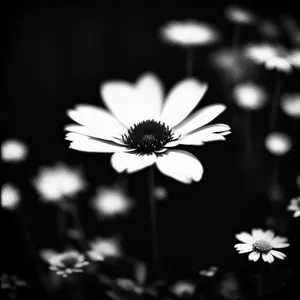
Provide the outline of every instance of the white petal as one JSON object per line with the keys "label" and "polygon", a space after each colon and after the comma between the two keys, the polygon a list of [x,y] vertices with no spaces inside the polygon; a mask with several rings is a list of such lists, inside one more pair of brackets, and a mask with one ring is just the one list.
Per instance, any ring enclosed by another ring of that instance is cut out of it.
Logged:
{"label": "white petal", "polygon": [[238,243],[240,244],[236,244],[234,247],[238,249],[236,250],[254,249],[253,248],[251,244]]}
{"label": "white petal", "polygon": [[259,229],[252,229],[252,235],[255,240],[265,239],[265,234],[263,230]]}
{"label": "white petal", "polygon": [[138,95],[138,100],[136,109],[140,112],[140,118],[142,122],[142,120],[153,119],[158,120],[162,109],[163,97],[164,97],[163,92],[163,87],[161,82],[155,75],[150,73],[146,73],[139,78],[136,84],[136,87]]}
{"label": "white petal", "polygon": [[240,241],[245,243],[250,244],[252,245],[254,242],[255,241],[251,235],[245,232],[241,232],[243,233],[236,234],[235,237]]}
{"label": "white petal", "polygon": [[107,141],[103,141],[91,139],[85,136],[74,133],[70,133],[66,135],[66,139],[72,141],[69,147],[75,150],[90,152],[111,153],[121,151],[128,151],[128,149],[127,148],[112,142]]}
{"label": "white petal", "polygon": [[251,253],[250,253],[248,257],[249,260],[257,261],[259,259],[260,255],[260,253],[256,251],[255,251]]}
{"label": "white petal", "polygon": [[173,127],[181,122],[195,107],[199,102],[203,96],[207,89],[207,84],[202,83],[197,80],[193,78],[189,78],[181,81],[174,86],[167,97],[160,119],[168,125],[168,126]]}
{"label": "white petal", "polygon": [[206,142],[213,141],[221,140],[225,140],[225,138],[222,133],[222,131],[227,132],[231,129],[228,125],[224,124],[216,124],[212,125],[209,125],[204,127],[193,133],[191,133],[179,139],[179,144],[192,145],[201,145]]}
{"label": "white petal", "polygon": [[273,250],[271,250],[270,253],[274,256],[280,259],[283,259],[287,256],[285,254],[279,251]]}
{"label": "white petal", "polygon": [[263,253],[262,255],[262,259],[266,262],[272,263],[274,260],[273,256],[269,253]]}
{"label": "white petal", "polygon": [[274,244],[273,240],[272,243],[273,248],[284,248],[289,247],[290,244],[288,243],[276,243]]}
{"label": "white petal", "polygon": [[193,181],[198,181],[202,178],[203,172],[203,168],[201,164],[197,158],[189,152],[181,150],[171,150],[158,157],[157,164],[158,169],[164,174],[174,179],[184,183],[190,183]]}
{"label": "white petal", "polygon": [[197,133],[189,135],[179,140],[179,144],[188,145],[202,145],[206,142],[215,141],[223,141],[227,140],[220,134],[204,134],[197,132]]}
{"label": "white petal", "polygon": [[134,123],[139,122],[139,112],[137,109],[138,98],[138,94],[134,86],[128,82],[124,81],[108,81],[110,82],[103,83],[100,87],[100,93],[106,106],[108,107],[117,120],[128,128],[134,124]]}
{"label": "white petal", "polygon": [[239,250],[239,254],[247,253],[252,251],[253,250],[252,246],[251,249],[245,249],[241,250],[237,249],[238,252]]}
{"label": "white petal", "polygon": [[[67,111],[68,116],[76,122],[86,127],[93,132],[97,132],[97,135],[93,135],[101,138],[106,139],[119,134],[123,133],[125,129],[109,112],[101,108],[96,107],[91,105],[78,105],[73,109]],[[64,130],[74,131],[67,128]]]}
{"label": "white petal", "polygon": [[132,173],[138,171],[147,167],[155,163],[155,162],[157,158],[155,154],[147,155],[138,155],[134,153],[123,153],[120,152],[113,154],[111,158],[111,163],[113,167],[116,171],[120,173],[125,171],[128,173]]}
{"label": "white petal", "polygon": [[274,243],[274,245],[280,243],[285,243],[289,240],[288,239],[284,237],[277,236],[273,238],[271,242],[273,246]]}
{"label": "white petal", "polygon": [[[120,144],[123,143],[121,139],[121,134],[123,133],[110,133],[113,135],[107,136],[102,132],[95,127],[88,127],[76,125],[67,125],[64,130],[76,133],[81,134],[92,137],[114,141],[118,141]],[[122,132],[125,133],[125,130]]]}
{"label": "white petal", "polygon": [[[178,134],[185,135],[207,124],[217,117],[220,114],[226,109],[225,105],[221,104],[214,104],[203,108],[199,110],[193,114],[181,123],[174,128],[174,132]],[[230,128],[226,129],[229,130]]]}

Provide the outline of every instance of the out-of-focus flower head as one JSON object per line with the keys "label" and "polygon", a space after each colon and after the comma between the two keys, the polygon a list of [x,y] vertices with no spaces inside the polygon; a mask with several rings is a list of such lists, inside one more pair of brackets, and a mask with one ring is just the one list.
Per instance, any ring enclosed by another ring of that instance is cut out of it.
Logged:
{"label": "out-of-focus flower head", "polygon": [[91,204],[100,219],[114,217],[122,215],[126,215],[130,211],[133,206],[133,200],[126,194],[124,190],[119,187],[107,187],[103,186],[98,188],[96,194],[91,200]]}
{"label": "out-of-focus flower head", "polygon": [[124,277],[116,278],[116,284],[110,282],[109,285],[114,288],[106,293],[112,298],[116,300],[119,299],[138,299],[149,296],[153,297],[157,297],[157,287],[160,282],[155,282],[151,285],[146,283],[148,274],[147,266],[141,261],[135,263],[134,270],[133,279]]}
{"label": "out-of-focus flower head", "polygon": [[199,22],[195,20],[185,20],[183,21],[170,21],[161,27],[160,33],[162,40],[169,43],[185,47],[194,46],[200,46],[209,45],[214,43],[220,40],[220,34],[212,27],[208,24]]}
{"label": "out-of-focus flower head", "polygon": [[195,294],[196,289],[196,285],[194,282],[186,280],[181,280],[177,281],[173,284],[172,284],[170,288],[170,292],[180,299],[185,299],[191,297]]}
{"label": "out-of-focus flower head", "polygon": [[6,183],[2,185],[1,192],[1,207],[3,207],[5,209],[13,211],[14,210],[17,208],[21,200],[20,193],[17,187],[10,183]]}
{"label": "out-of-focus flower head", "polygon": [[34,178],[33,183],[35,187],[41,196],[43,200],[51,202],[58,202],[66,198],[70,198],[74,196],[79,192],[84,190],[86,187],[86,183],[83,178],[80,170],[70,167],[63,163],[59,162],[57,164],[51,167],[41,167],[37,176]]}
{"label": "out-of-focus flower head", "polygon": [[273,22],[269,20],[263,20],[259,22],[257,27],[259,32],[265,38],[271,39],[275,39],[279,37],[280,34],[278,26]]}
{"label": "out-of-focus flower head", "polygon": [[213,67],[214,65],[220,74],[221,79],[227,82],[228,81],[231,83],[239,82],[243,80],[248,77],[253,71],[253,63],[249,62],[249,60],[244,55],[243,51],[237,51],[231,48],[220,48],[212,54],[211,59]]}
{"label": "out-of-focus flower head", "polygon": [[250,25],[256,22],[257,18],[252,12],[244,8],[238,7],[239,6],[229,5],[225,10],[225,17],[230,21],[234,23],[248,25]]}
{"label": "out-of-focus flower head", "polygon": [[300,118],[300,93],[294,93],[292,94],[285,94],[282,96],[281,103],[281,107],[285,114],[293,118]]}
{"label": "out-of-focus flower head", "polygon": [[290,203],[287,208],[287,210],[295,212],[293,213],[293,217],[295,217],[295,218],[300,216],[300,196],[298,197],[291,199]]}
{"label": "out-of-focus flower head", "polygon": [[268,134],[265,140],[265,146],[268,151],[272,154],[277,156],[281,156],[284,155],[290,151],[292,147],[292,142],[291,138],[287,134],[280,132],[273,132],[269,134]]}
{"label": "out-of-focus flower head", "polygon": [[[67,251],[57,254],[52,253],[52,255],[48,253],[48,257],[49,269],[53,271],[58,275],[63,276],[61,277],[66,277],[71,274],[75,273],[79,273],[83,272],[83,268],[89,264],[89,262],[85,260],[85,259],[84,255],[75,250],[67,250]],[[45,253],[44,256],[46,258]]]}
{"label": "out-of-focus flower head", "polygon": [[266,68],[270,70],[273,69],[287,73],[291,73],[293,71],[293,67],[300,68],[300,54],[299,50],[288,51],[280,46],[275,46],[268,44],[252,44],[245,46],[245,55],[250,59],[256,63],[260,64],[264,64]]}
{"label": "out-of-focus flower head", "polygon": [[22,288],[24,287],[28,287],[28,283],[23,280],[19,279],[17,276],[5,273],[2,273],[1,277],[0,278],[0,291],[1,299],[19,299],[18,295],[18,291]]}
{"label": "out-of-focus flower head", "polygon": [[219,286],[220,294],[226,299],[232,300],[239,299],[241,295],[241,294],[239,290],[239,284],[237,279],[234,273],[233,272],[230,272],[226,273],[220,283],[220,288]]}
{"label": "out-of-focus flower head", "polygon": [[166,199],[167,195],[168,197],[168,192],[166,188],[162,186],[157,186],[156,188],[155,186],[153,193],[154,193],[154,197],[158,200],[162,200]]}
{"label": "out-of-focus flower head", "polygon": [[244,109],[249,110],[257,110],[263,107],[267,100],[267,94],[264,88],[252,82],[248,81],[248,82],[241,83],[235,86],[233,93],[234,99],[238,106],[239,106]]}
{"label": "out-of-focus flower head", "polygon": [[276,236],[272,230],[263,231],[262,229],[252,229],[252,235],[246,232],[242,232],[236,235],[237,239],[242,242],[234,246],[240,254],[245,253],[250,253],[248,257],[249,261],[257,261],[261,256],[263,261],[270,263],[274,262],[274,257],[281,259],[284,259],[286,255],[283,253],[273,249],[281,248],[285,248],[289,246],[288,240],[284,237]]}
{"label": "out-of-focus flower head", "polygon": [[207,142],[221,140],[226,140],[225,135],[230,134],[230,127],[225,124],[206,125],[225,110],[225,106],[221,104],[213,104],[203,108],[188,116],[197,105],[207,89],[207,84],[199,82],[196,78],[188,78],[181,81],[173,87],[164,101],[162,82],[152,74],[147,73],[138,78],[136,85],[125,81],[110,81],[101,85],[100,92],[105,103],[112,113],[102,108],[89,105],[79,105],[74,109],[68,111],[68,116],[79,124],[70,125],[65,128],[69,132],[66,136],[67,140],[71,141],[70,148],[81,151],[105,153],[114,153],[111,157],[111,163],[114,169],[120,173],[125,172],[129,174],[142,170],[150,166],[155,165],[161,173],[181,182],[187,184],[200,181],[203,174],[203,167],[197,158],[189,152],[176,148],[180,145],[202,145]]}
{"label": "out-of-focus flower head", "polygon": [[207,269],[200,270],[199,273],[202,276],[207,277],[211,277],[215,276],[216,273],[218,269],[216,266],[212,266]]}
{"label": "out-of-focus flower head", "polygon": [[5,162],[13,163],[17,163],[22,161],[25,160],[28,154],[28,147],[22,142],[18,140],[14,139],[8,139],[3,142],[1,148],[1,152],[2,160]]}
{"label": "out-of-focus flower head", "polygon": [[91,260],[100,261],[107,258],[116,258],[121,256],[122,254],[121,246],[119,240],[115,237],[106,238],[102,237],[98,237],[89,243],[90,249],[87,253]]}

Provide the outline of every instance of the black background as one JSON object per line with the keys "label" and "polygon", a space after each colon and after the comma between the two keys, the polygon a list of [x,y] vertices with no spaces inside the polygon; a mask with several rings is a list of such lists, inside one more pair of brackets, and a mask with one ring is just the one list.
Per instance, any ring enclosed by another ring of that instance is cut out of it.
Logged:
{"label": "black background", "polygon": [[[59,247],[54,229],[56,209],[43,204],[30,183],[41,165],[51,165],[59,160],[82,167],[84,175],[91,186],[77,200],[83,224],[88,238],[100,235],[122,234],[125,253],[147,261],[150,255],[149,226],[147,195],[147,170],[129,176],[119,175],[111,168],[108,154],[93,154],[70,150],[64,136],[63,126],[70,123],[65,111],[78,103],[87,103],[102,106],[98,90],[101,83],[108,80],[123,79],[133,82],[143,72],[152,71],[161,78],[167,91],[177,82],[183,78],[185,57],[183,49],[162,43],[158,34],[160,27],[170,20],[179,19],[195,19],[210,23],[223,34],[222,43],[195,50],[194,73],[197,78],[209,83],[209,88],[199,107],[213,103],[224,102],[225,97],[230,98],[223,89],[222,80],[210,63],[211,53],[224,45],[231,46],[234,26],[223,17],[226,4],[217,2],[145,3],[134,4],[101,3],[96,4],[52,4],[44,2],[37,4],[16,5],[7,11],[5,50],[4,110],[0,110],[4,123],[4,138],[19,138],[29,145],[30,155],[26,161],[17,166],[3,165],[4,178],[20,187],[23,197],[23,219],[36,251],[43,248]],[[236,243],[234,236],[238,231],[248,231],[255,227],[267,228],[266,218],[272,214],[272,206],[267,193],[272,175],[272,157],[264,148],[264,139],[268,131],[269,106],[252,115],[253,124],[252,131],[253,150],[251,164],[245,160],[244,137],[245,114],[230,101],[225,113],[217,119],[232,126],[232,133],[225,142],[210,143],[204,146],[190,149],[200,160],[204,167],[204,178],[198,183],[186,186],[155,172],[156,182],[167,187],[169,194],[166,200],[158,203],[158,210],[160,245],[166,278],[177,278],[193,276],[198,270],[214,265],[223,270],[235,271],[239,274],[255,269],[245,256],[238,255],[232,246]],[[136,199],[135,209],[126,219],[100,224],[92,215],[86,201],[93,195],[97,186],[125,180],[128,185],[130,195]],[[24,228],[14,214],[5,212],[3,220],[5,254],[3,258],[4,271],[37,281],[29,250],[25,250]],[[296,164],[299,151],[299,140],[293,132],[294,122],[285,116],[280,115],[278,128],[294,135],[294,148],[281,162],[281,183],[285,201],[299,194],[294,182],[300,166]],[[280,22],[280,16],[290,14],[299,19],[295,12],[296,5],[245,3],[245,7],[252,9],[260,17]],[[295,287],[299,262],[296,237],[292,235],[291,247],[286,249],[287,259],[278,265],[293,270],[295,275],[283,291],[283,295]],[[296,91],[299,86],[299,70],[289,77],[284,75],[284,90]],[[262,40],[254,27],[244,28],[240,43]],[[271,92],[274,74],[260,69],[255,79],[261,79]],[[290,228],[299,227],[299,220],[292,220],[289,212],[282,213]],[[286,234],[294,231],[275,226],[275,232]]]}

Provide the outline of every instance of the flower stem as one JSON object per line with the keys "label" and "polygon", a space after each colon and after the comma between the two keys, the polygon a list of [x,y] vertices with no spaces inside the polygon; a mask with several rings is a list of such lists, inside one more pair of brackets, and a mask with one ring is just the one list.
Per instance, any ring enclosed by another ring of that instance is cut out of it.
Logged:
{"label": "flower stem", "polygon": [[234,26],[234,31],[233,35],[232,48],[233,52],[237,55],[239,50],[239,43],[241,32],[241,27],[237,22]]}
{"label": "flower stem", "polygon": [[263,286],[263,282],[266,269],[265,263],[261,262],[260,267],[260,273],[259,273],[257,289],[255,299],[259,300],[262,290]]}
{"label": "flower stem", "polygon": [[153,275],[157,280],[160,275],[160,261],[158,245],[158,235],[157,226],[156,205],[156,201],[154,195],[154,166],[150,166],[149,168],[148,181],[148,189],[150,212],[151,229],[152,239],[152,255],[153,271]]}
{"label": "flower stem", "polygon": [[251,162],[251,124],[251,112],[249,111],[246,112],[245,121],[245,131],[244,135],[245,137],[245,141],[246,157],[249,163]]}
{"label": "flower stem", "polygon": [[194,52],[192,47],[187,47],[186,50],[186,60],[185,64],[186,70],[186,77],[191,77],[193,74],[193,65],[194,55],[193,51]]}
{"label": "flower stem", "polygon": [[273,94],[272,105],[271,112],[270,125],[270,129],[271,131],[275,129],[275,127],[277,119],[278,109],[280,97],[281,85],[281,77],[279,72],[277,72],[276,75],[275,84]]}
{"label": "flower stem", "polygon": [[79,217],[78,210],[76,206],[77,205],[70,204],[70,212],[71,212],[73,217],[74,225],[77,229],[79,231],[80,235],[79,241],[81,245],[83,251],[86,251],[88,248],[88,243],[85,237],[85,235],[81,221]]}

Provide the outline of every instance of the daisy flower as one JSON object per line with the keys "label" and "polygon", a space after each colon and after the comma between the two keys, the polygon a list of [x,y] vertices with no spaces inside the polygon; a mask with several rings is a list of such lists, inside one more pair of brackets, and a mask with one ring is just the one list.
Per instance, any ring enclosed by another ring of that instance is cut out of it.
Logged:
{"label": "daisy flower", "polygon": [[196,291],[196,286],[194,282],[183,280],[182,280],[175,282],[170,288],[170,292],[180,299],[184,299],[190,297],[194,295]]}
{"label": "daisy flower", "polygon": [[211,277],[215,276],[215,275],[218,270],[219,269],[215,266],[211,266],[207,269],[204,269],[199,271],[199,274],[202,276],[207,277]]}
{"label": "daisy flower", "polygon": [[257,261],[261,256],[264,261],[270,263],[274,262],[274,257],[281,259],[284,259],[286,255],[283,253],[273,249],[281,248],[285,248],[289,246],[287,242],[287,238],[275,236],[273,231],[270,230],[264,231],[260,229],[253,229],[251,234],[244,232],[240,233],[235,236],[238,240],[242,242],[234,246],[240,254],[245,253],[250,253],[248,257],[249,260]]}
{"label": "daisy flower", "polygon": [[295,217],[295,218],[300,216],[300,196],[292,199],[291,200],[289,206],[288,205],[287,210],[292,211],[294,212],[293,217]]}
{"label": "daisy flower", "polygon": [[184,47],[193,46],[199,46],[211,44],[219,40],[220,38],[219,33],[213,28],[210,25],[193,20],[187,20],[183,21],[171,21],[164,25],[161,29],[160,33],[163,40],[169,43],[179,45]]}
{"label": "daisy flower", "polygon": [[273,132],[269,134],[268,134],[265,140],[265,146],[268,151],[272,154],[277,156],[281,156],[284,155],[289,152],[292,148],[292,141],[290,137],[286,134],[281,132]]}
{"label": "daisy flower", "polygon": [[225,9],[225,17],[229,20],[234,23],[241,24],[249,25],[254,23],[256,20],[257,19],[255,15],[251,12],[243,8],[231,5]]}
{"label": "daisy flower", "polygon": [[300,93],[294,93],[292,94],[287,94],[283,95],[281,102],[281,107],[282,109],[285,113],[287,115],[294,118],[300,118]]}
{"label": "daisy flower", "polygon": [[260,44],[258,45],[247,45],[245,48],[245,52],[246,56],[258,64],[263,63],[267,69],[272,70],[270,69],[275,69],[287,73],[292,73],[293,67],[300,68],[300,51],[298,50],[288,51],[282,47],[277,46],[273,46],[269,44]]}
{"label": "daisy flower", "polygon": [[133,206],[133,202],[131,198],[128,197],[122,189],[117,187],[113,188],[105,187],[103,186],[98,188],[96,195],[92,198],[91,203],[92,207],[94,208],[98,215],[100,219],[105,218],[113,217],[127,214]]}
{"label": "daisy flower", "polygon": [[83,272],[83,267],[84,267],[89,264],[89,262],[85,260],[85,256],[74,250],[69,250],[65,252],[63,252],[63,253],[50,256],[48,261],[50,265],[49,269],[53,271],[58,275],[62,275],[60,276],[65,277],[73,273],[76,273]]}
{"label": "daisy flower", "polygon": [[68,166],[60,162],[51,167],[42,167],[39,171],[38,175],[34,178],[33,183],[35,187],[39,193],[42,197],[44,201],[53,202],[58,202],[67,197],[71,197],[81,191],[85,189],[86,184],[82,176],[80,171],[74,168]]}
{"label": "daisy flower", "polygon": [[9,139],[5,141],[4,141],[1,146],[1,152],[2,160],[6,162],[15,163],[25,160],[28,154],[28,147],[22,142],[18,140],[14,139]]}
{"label": "daisy flower", "polygon": [[233,90],[233,95],[234,99],[238,106],[247,110],[256,110],[262,108],[263,106],[266,102],[267,98],[267,94],[265,90],[260,86],[248,81],[248,82],[241,83],[235,86]]}
{"label": "daisy flower", "polygon": [[92,260],[99,261],[103,260],[105,258],[119,257],[121,254],[121,247],[119,242],[116,238],[112,237],[113,238],[107,238],[97,237],[95,240],[89,243],[90,249],[87,254]]}
{"label": "daisy flower", "polygon": [[12,184],[10,183],[4,183],[1,189],[1,207],[5,208],[4,209],[12,211],[16,209],[19,205],[21,200],[20,193],[19,189]]}
{"label": "daisy flower", "polygon": [[171,90],[163,103],[163,90],[161,81],[155,76],[151,74],[145,74],[137,80],[135,85],[125,81],[110,81],[101,85],[100,92],[105,104],[110,111],[89,105],[78,105],[73,109],[68,111],[68,116],[79,124],[66,126],[67,134],[66,139],[71,141],[70,148],[81,151],[108,153],[114,153],[111,158],[111,164],[118,173],[124,172],[131,173],[138,171],[154,164],[164,174],[184,183],[189,183],[201,180],[203,172],[203,167],[196,157],[187,151],[176,149],[178,145],[202,145],[208,141],[225,140],[224,136],[230,133],[230,127],[225,124],[206,125],[226,109],[223,104],[213,104],[199,110],[188,117],[191,112],[197,105],[207,89],[207,85],[193,78],[184,79],[175,85]]}

